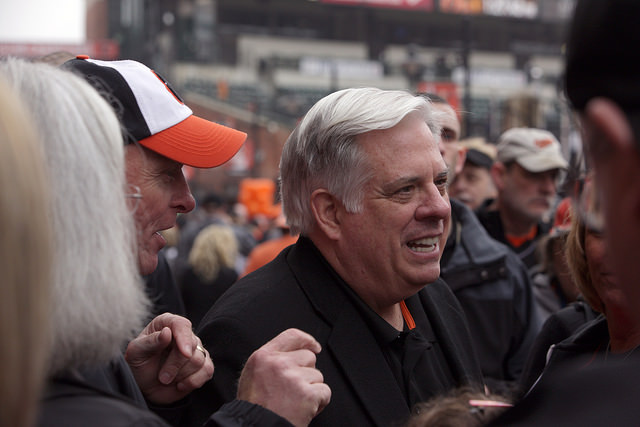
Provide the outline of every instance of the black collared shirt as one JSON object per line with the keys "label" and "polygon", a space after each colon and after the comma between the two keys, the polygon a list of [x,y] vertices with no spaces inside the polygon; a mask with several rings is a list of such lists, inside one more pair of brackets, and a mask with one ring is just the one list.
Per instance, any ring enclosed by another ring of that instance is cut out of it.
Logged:
{"label": "black collared shirt", "polygon": [[418,403],[456,387],[457,383],[451,372],[450,368],[440,346],[439,346],[418,295],[413,295],[404,301],[416,324],[415,329],[409,330],[405,320],[404,331],[398,331],[370,308],[344,281],[340,280],[374,335],[405,399],[409,408]]}

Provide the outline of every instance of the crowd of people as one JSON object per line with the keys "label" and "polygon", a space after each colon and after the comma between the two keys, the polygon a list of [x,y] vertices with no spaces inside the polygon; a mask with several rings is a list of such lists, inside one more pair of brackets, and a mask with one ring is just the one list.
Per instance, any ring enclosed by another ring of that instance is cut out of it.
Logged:
{"label": "crowd of people", "polygon": [[565,425],[637,425],[635,386],[640,343],[640,288],[635,286],[640,228],[640,77],[640,63],[630,47],[640,44],[633,27],[640,8],[633,0],[579,0],[567,43],[565,91],[582,124],[585,158],[579,165],[568,163],[555,136],[546,130],[521,127],[506,130],[495,144],[477,139],[461,140],[460,117],[450,104],[435,94],[368,88],[341,89],[321,99],[304,116],[285,143],[280,164],[280,204],[270,219],[245,217],[243,207],[211,193],[196,201],[181,167],[216,168],[235,156],[248,135],[196,116],[164,78],[136,60],[100,61],[81,55],[51,63],[14,58],[0,59],[0,163],[3,286],[0,300],[1,338],[10,343],[1,354],[0,424],[24,427],[35,425],[261,426],[352,425],[398,426]]}

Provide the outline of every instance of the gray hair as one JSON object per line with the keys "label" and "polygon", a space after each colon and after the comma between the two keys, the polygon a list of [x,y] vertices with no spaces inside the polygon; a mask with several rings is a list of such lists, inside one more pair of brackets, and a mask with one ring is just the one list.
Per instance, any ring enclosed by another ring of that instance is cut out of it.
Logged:
{"label": "gray hair", "polygon": [[389,129],[397,125],[409,114],[418,114],[426,123],[437,141],[440,134],[440,119],[427,99],[402,91],[390,91],[373,88],[357,88],[338,91],[323,98],[312,107],[286,141],[280,163],[280,180],[283,208],[292,233],[308,234],[313,228],[315,223],[309,203],[312,192],[319,188],[326,188],[330,193],[339,198],[349,212],[355,213],[361,211],[363,187],[371,177],[366,157],[356,140],[356,136],[375,130]]}
{"label": "gray hair", "polygon": [[51,318],[52,348],[49,375],[73,368],[99,366],[116,356],[129,339],[142,329],[148,313],[149,302],[138,273],[133,218],[127,207],[123,142],[118,121],[112,109],[88,83],[69,72],[44,64],[10,58],[0,62],[0,74],[4,75],[16,94],[25,102],[34,120],[33,126],[42,136],[41,148],[44,156],[51,200],[51,220],[54,232],[54,268],[52,282],[52,311]]}

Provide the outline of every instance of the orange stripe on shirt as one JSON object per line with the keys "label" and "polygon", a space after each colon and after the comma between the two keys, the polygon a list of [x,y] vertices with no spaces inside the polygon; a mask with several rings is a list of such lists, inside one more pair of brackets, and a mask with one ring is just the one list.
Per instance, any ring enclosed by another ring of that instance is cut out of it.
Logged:
{"label": "orange stripe on shirt", "polygon": [[414,329],[416,326],[415,322],[404,300],[400,302],[401,311],[405,322],[410,330]]}

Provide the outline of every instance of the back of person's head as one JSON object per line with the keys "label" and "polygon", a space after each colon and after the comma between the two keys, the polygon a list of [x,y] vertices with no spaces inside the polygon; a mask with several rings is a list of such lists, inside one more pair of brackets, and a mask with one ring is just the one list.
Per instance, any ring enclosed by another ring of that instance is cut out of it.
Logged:
{"label": "back of person's head", "polygon": [[137,269],[133,221],[125,197],[124,149],[119,123],[111,108],[97,92],[83,80],[66,71],[44,64],[10,58],[0,62],[0,74],[4,76],[19,99],[24,100],[33,118],[32,127],[39,131],[43,138],[40,148],[44,156],[51,204],[50,220],[53,227],[55,247],[52,292],[51,338],[53,345],[49,370],[51,375],[71,368],[100,365],[117,355],[126,341],[142,328],[146,319],[148,303]]}
{"label": "back of person's head", "polygon": [[49,292],[53,252],[53,234],[49,222],[50,210],[43,159],[39,149],[38,137],[33,131],[28,113],[22,106],[22,101],[9,87],[0,76],[0,92],[4,94],[0,101],[0,234],[0,270],[2,274],[2,284],[0,288],[0,341],[4,344],[0,356],[0,425],[24,427],[32,425],[36,406],[45,375],[45,365],[50,343],[49,312],[50,305]]}
{"label": "back of person's head", "polygon": [[437,396],[427,401],[415,405],[406,427],[478,427],[486,425],[511,405],[506,398],[496,395],[488,396],[478,391],[462,388],[448,394]]}
{"label": "back of person's head", "polygon": [[468,163],[474,166],[481,167],[489,170],[496,158],[496,149],[495,145],[488,143],[483,137],[473,137],[460,140],[460,145],[466,149],[465,163]]}
{"label": "back of person's head", "polygon": [[234,231],[230,226],[219,224],[213,224],[202,229],[197,235],[189,254],[188,261],[194,272],[200,279],[206,282],[213,281],[217,276],[221,268],[225,267],[229,268],[233,268],[238,254],[238,243]]}
{"label": "back of person's head", "polygon": [[640,45],[640,33],[637,28],[640,17],[640,2],[633,0],[581,0],[577,2],[567,43],[565,82],[567,96],[576,110],[583,111],[590,100],[596,97],[606,97],[617,103],[630,117],[637,136],[640,123],[637,116],[640,109],[640,58],[637,54],[637,50]]}
{"label": "back of person's head", "polygon": [[440,132],[439,123],[427,99],[402,91],[387,91],[374,88],[358,88],[337,91],[323,98],[312,107],[286,141],[280,163],[281,200],[292,234],[308,233],[313,229],[314,221],[308,201],[313,191],[318,188],[325,188],[342,201],[349,212],[357,212],[361,209],[363,188],[371,173],[367,166],[367,160],[356,141],[356,136],[376,130],[390,129],[395,126],[409,114],[417,114],[425,120],[435,138],[439,138]]}

